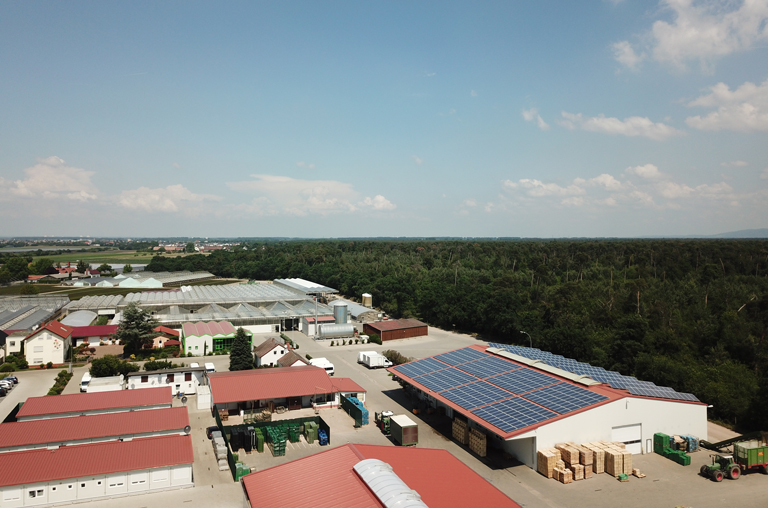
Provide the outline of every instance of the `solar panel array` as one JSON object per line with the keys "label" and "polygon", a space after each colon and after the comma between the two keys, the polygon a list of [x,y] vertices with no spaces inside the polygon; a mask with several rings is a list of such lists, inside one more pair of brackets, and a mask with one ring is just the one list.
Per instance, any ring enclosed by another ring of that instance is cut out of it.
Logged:
{"label": "solar panel array", "polygon": [[631,376],[625,376],[619,373],[590,365],[534,348],[494,343],[489,346],[505,350],[523,357],[535,360],[539,360],[547,364],[576,374],[589,376],[593,379],[610,385],[614,388],[626,390],[632,394],[636,395],[687,401],[700,401],[694,394],[678,392],[671,388],[658,386],[651,382],[639,380]]}
{"label": "solar panel array", "polygon": [[395,371],[414,380],[428,390],[434,392],[506,432],[518,429],[583,408],[609,398],[563,381],[555,377],[469,347],[394,367]]}
{"label": "solar panel array", "polygon": [[482,359],[459,365],[458,368],[479,378],[483,379],[506,372],[522,368],[521,366],[505,360],[495,357],[485,355]]}
{"label": "solar panel array", "polygon": [[561,414],[565,414],[591,405],[608,399],[608,397],[586,390],[577,387],[568,383],[562,382],[525,394],[525,398],[554,411]]}
{"label": "solar panel array", "polygon": [[505,400],[483,407],[473,410],[472,413],[505,432],[511,432],[558,416],[557,413],[550,411],[519,397]]}
{"label": "solar panel array", "polygon": [[466,385],[444,391],[440,395],[460,406],[469,410],[488,404],[512,397],[512,394],[483,381],[477,381]]}
{"label": "solar panel array", "polygon": [[521,368],[521,369],[510,372],[489,378],[485,380],[518,395],[529,391],[556,383],[556,379],[552,377],[527,368]]}

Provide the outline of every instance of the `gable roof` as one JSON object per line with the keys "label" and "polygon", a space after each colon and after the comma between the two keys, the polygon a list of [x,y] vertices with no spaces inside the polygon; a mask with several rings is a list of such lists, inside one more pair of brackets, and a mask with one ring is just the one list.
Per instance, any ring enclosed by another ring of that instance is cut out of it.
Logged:
{"label": "gable roof", "polygon": [[42,327],[28,335],[23,339],[26,340],[30,338],[30,337],[34,336],[43,331],[47,330],[63,339],[69,338],[72,333],[72,328],[68,326],[63,325],[59,322],[54,320],[46,324]]}
{"label": "gable roof", "polygon": [[16,418],[54,414],[62,414],[111,409],[125,409],[161,405],[172,405],[172,390],[167,387],[148,388],[137,390],[126,390],[107,392],[69,394],[52,396],[32,397],[28,398],[18,413]]}
{"label": "gable roof", "polygon": [[374,322],[366,323],[366,326],[369,326],[377,330],[382,331],[405,329],[412,328],[425,327],[429,326],[427,324],[415,319],[401,319],[397,320],[377,321]]}
{"label": "gable roof", "polygon": [[28,445],[53,443],[122,436],[136,434],[180,430],[189,424],[187,407],[174,407],[170,408],[90,415],[68,418],[53,418],[0,424],[0,448],[5,448]]}
{"label": "gable roof", "polygon": [[72,332],[72,337],[75,338],[94,337],[99,336],[106,336],[111,335],[117,332],[118,325],[97,325],[93,326],[89,326],[73,327]]}
{"label": "gable roof", "polygon": [[4,453],[0,462],[0,487],[35,483],[146,469],[192,463],[194,459],[191,436],[173,435],[137,439],[126,441],[114,441],[62,447],[53,450],[41,449]]}
{"label": "gable roof", "polygon": [[[214,404],[221,404],[244,401],[263,400],[279,398],[305,396],[324,393],[335,393],[341,391],[340,386],[346,386],[346,378],[330,378],[324,369],[310,365],[285,368],[270,368],[241,371],[213,373],[208,374]],[[349,391],[366,392],[360,386],[353,382],[357,388]]]}
{"label": "gable roof", "polygon": [[289,350],[286,354],[281,357],[277,362],[281,367],[289,367],[298,361],[302,362],[303,364],[308,365],[308,362],[293,350]]}
{"label": "gable roof", "polygon": [[159,332],[165,334],[177,337],[180,337],[180,331],[169,328],[161,325],[153,329],[153,331]]}
{"label": "gable roof", "polygon": [[258,346],[255,349],[255,355],[260,358],[267,354],[275,348],[281,346],[287,349],[285,345],[279,342],[274,338],[268,338]]}
{"label": "gable roof", "polygon": [[[208,322],[187,322],[182,325],[182,329],[185,337],[192,336],[199,336],[208,335],[212,336],[219,335],[228,335],[235,334],[236,330],[230,322],[226,321],[222,321],[218,322],[214,321]],[[247,330],[245,330],[247,334],[252,333]]]}
{"label": "gable roof", "polygon": [[[385,506],[356,472],[353,467],[364,459],[378,459],[389,464],[397,476],[411,489],[416,491],[427,506],[446,508],[474,506],[501,508],[519,508],[521,507],[446,450],[351,444],[342,446],[247,475],[242,480],[244,489],[252,504],[267,508],[299,508],[307,505],[306,492],[312,492],[312,508],[380,508]],[[302,489],[285,489],[284,478],[302,478]],[[316,471],[323,471],[327,473],[319,476]]]}

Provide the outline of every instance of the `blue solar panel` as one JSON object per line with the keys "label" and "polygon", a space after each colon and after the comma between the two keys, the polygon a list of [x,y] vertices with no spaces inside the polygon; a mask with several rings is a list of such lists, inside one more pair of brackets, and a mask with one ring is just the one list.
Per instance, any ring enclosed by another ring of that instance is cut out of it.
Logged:
{"label": "blue solar panel", "polygon": [[558,382],[559,381],[554,378],[527,368],[520,369],[486,379],[489,382],[513,393],[520,394]]}
{"label": "blue solar panel", "polygon": [[440,395],[468,410],[512,397],[513,395],[492,385],[483,381],[479,381],[441,392]]}
{"label": "blue solar panel", "polygon": [[487,354],[468,347],[432,357],[434,358],[448,364],[453,366],[479,359],[487,357]]}
{"label": "blue solar panel", "polygon": [[524,395],[525,398],[545,407],[561,414],[565,414],[575,410],[583,408],[608,399],[607,397],[567,383],[561,383],[530,392]]}
{"label": "blue solar panel", "polygon": [[483,407],[474,410],[472,413],[505,432],[509,432],[529,426],[558,416],[557,414],[534,404],[524,399],[518,397],[502,401]]}
{"label": "blue solar panel", "polygon": [[447,368],[447,366],[437,361],[430,358],[419,360],[398,366],[393,369],[404,375],[412,378],[421,375],[427,374],[438,370]]}
{"label": "blue solar panel", "polygon": [[475,376],[482,379],[495,375],[521,368],[519,365],[503,359],[486,355],[485,358],[460,365],[458,368]]}
{"label": "blue solar panel", "polygon": [[415,381],[433,391],[439,392],[476,381],[477,379],[454,368],[448,368],[448,369],[435,372],[415,378]]}

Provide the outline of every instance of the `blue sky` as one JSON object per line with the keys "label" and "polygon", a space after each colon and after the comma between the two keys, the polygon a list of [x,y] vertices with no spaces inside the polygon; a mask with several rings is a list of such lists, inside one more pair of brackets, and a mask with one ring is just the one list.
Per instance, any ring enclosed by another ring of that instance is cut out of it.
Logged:
{"label": "blue sky", "polygon": [[542,237],[689,235],[768,227],[768,2],[664,0],[660,2],[598,0],[589,2],[0,2],[0,235],[219,236],[507,236]]}

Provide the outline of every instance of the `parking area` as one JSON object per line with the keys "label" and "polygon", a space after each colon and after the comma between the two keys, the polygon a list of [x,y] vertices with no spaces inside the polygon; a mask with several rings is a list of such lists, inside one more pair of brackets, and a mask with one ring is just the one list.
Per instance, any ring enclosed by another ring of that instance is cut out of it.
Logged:
{"label": "parking area", "polygon": [[19,383],[4,397],[0,397],[0,421],[4,420],[7,415],[17,406],[19,402],[23,402],[30,397],[45,396],[54,384],[54,380],[61,369],[30,369],[11,373],[19,379]]}

